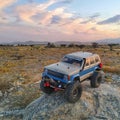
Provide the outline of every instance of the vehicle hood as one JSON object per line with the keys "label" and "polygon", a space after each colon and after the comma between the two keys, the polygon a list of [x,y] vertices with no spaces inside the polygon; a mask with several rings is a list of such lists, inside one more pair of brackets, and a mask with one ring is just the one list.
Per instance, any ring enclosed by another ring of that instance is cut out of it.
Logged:
{"label": "vehicle hood", "polygon": [[60,62],[46,66],[45,67],[46,69],[54,71],[68,75],[70,75],[78,73],[80,70],[80,66],[78,66],[70,64],[63,62]]}

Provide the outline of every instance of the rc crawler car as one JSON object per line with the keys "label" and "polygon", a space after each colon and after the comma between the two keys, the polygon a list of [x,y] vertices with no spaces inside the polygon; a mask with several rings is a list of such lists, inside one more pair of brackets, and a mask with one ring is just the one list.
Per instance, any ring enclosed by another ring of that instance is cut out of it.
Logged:
{"label": "rc crawler car", "polygon": [[75,53],[71,53],[64,56],[60,62],[46,66],[45,65],[44,70],[42,74],[42,79],[40,83],[40,89],[44,92],[48,94],[50,94],[55,91],[62,90],[64,90],[65,96],[68,102],[74,103],[80,99],[82,93],[82,89],[81,82],[85,81],[86,80],[90,80],[90,84],[92,88],[94,88],[99,87],[102,80],[102,72],[103,74],[102,68],[102,64],[100,58],[98,54],[94,54],[89,52],[73,52]]}

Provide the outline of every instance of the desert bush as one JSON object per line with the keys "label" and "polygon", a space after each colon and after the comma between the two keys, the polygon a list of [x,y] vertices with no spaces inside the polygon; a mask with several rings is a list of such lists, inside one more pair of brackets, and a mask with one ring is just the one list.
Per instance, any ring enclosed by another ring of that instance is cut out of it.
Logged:
{"label": "desert bush", "polygon": [[5,93],[9,94],[8,93],[8,91],[12,86],[13,88],[13,86],[9,80],[2,80],[1,78],[0,83],[0,90],[2,93],[4,97]]}
{"label": "desert bush", "polygon": [[66,47],[68,45],[65,44],[61,44],[60,47]]}
{"label": "desert bush", "polygon": [[119,55],[120,53],[118,52],[115,54]]}
{"label": "desert bush", "polygon": [[106,74],[105,79],[105,81],[108,82],[113,82],[112,77],[113,76],[107,76]]}
{"label": "desert bush", "polygon": [[117,46],[119,44],[108,44],[110,51],[112,51],[114,46]]}
{"label": "desert bush", "polygon": [[120,74],[120,69],[115,67],[105,66],[104,65],[103,69],[105,72],[116,73],[116,74]]}
{"label": "desert bush", "polygon": [[46,47],[49,48],[55,48],[56,47],[54,43],[51,43],[49,41]]}
{"label": "desert bush", "polygon": [[98,47],[98,43],[94,42],[93,41],[92,46],[93,48],[97,48]]}
{"label": "desert bush", "polygon": [[68,45],[69,48],[74,47],[76,46],[72,43]]}

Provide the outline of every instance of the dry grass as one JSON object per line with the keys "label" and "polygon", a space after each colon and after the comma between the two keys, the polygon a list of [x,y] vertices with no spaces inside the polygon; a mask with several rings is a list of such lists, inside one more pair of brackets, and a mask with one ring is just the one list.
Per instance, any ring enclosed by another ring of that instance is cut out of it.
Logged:
{"label": "dry grass", "polygon": [[16,65],[16,63],[12,61],[6,61],[5,63],[4,61],[2,65],[1,63],[0,69],[0,73],[6,73],[11,71],[11,69],[13,69]]}
{"label": "dry grass", "polygon": [[[19,82],[23,87],[27,85],[32,84],[37,81],[41,79],[41,74],[43,70],[44,66],[57,62],[62,58],[65,54],[78,51],[86,51],[96,53],[98,53],[101,57],[103,65],[103,69],[105,72],[109,72],[113,73],[120,74],[120,50],[120,46],[116,46],[116,47],[114,51],[110,51],[108,46],[102,46],[98,48],[95,49],[90,46],[86,46],[86,47],[82,49],[77,47],[69,48],[63,48],[65,47],[59,48],[46,48],[43,46],[32,46],[34,47],[28,46],[21,46],[23,47],[18,46],[16,47],[0,47],[0,90],[4,89],[7,90],[9,89],[8,85],[8,81],[11,81],[12,83],[13,84]],[[28,88],[25,88],[24,92],[20,93],[19,92],[14,94],[16,98],[18,101],[15,102],[14,105],[21,106],[25,106],[33,100],[39,97],[40,93],[37,87],[37,91],[32,88],[26,87]]]}
{"label": "dry grass", "polygon": [[[42,72],[45,65],[48,65],[52,63],[58,62],[65,54],[77,51],[86,51],[90,52],[97,53],[101,56],[102,62],[104,66],[103,69],[107,72],[118,73],[119,75],[120,71],[120,58],[120,54],[117,54],[120,52],[119,45],[117,48],[117,45],[114,51],[110,51],[108,46],[101,46],[101,48],[97,48],[95,49],[90,46],[86,46],[85,48],[81,49],[77,47],[69,48],[46,48],[43,46],[41,46],[37,45],[32,47],[30,46],[5,47],[0,47],[0,54],[1,58],[0,63],[0,77],[5,74],[8,74],[4,80],[7,80],[9,75],[12,74],[14,75],[12,76],[17,76],[15,75],[16,73],[18,74],[18,78],[15,78],[17,82],[20,78],[19,74],[24,80],[24,84],[28,84],[36,81],[38,81],[34,79],[34,76],[41,73]],[[13,79],[12,77],[11,79]]]}
{"label": "dry grass", "polygon": [[118,74],[120,74],[120,68],[114,67],[115,66],[112,67],[108,66],[104,66],[103,69],[105,72],[113,73]]}

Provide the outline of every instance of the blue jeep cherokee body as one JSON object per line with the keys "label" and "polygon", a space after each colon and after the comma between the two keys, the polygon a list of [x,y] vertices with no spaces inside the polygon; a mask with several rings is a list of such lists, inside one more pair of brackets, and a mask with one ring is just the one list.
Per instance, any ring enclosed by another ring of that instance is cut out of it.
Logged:
{"label": "blue jeep cherokee body", "polygon": [[[91,87],[97,87],[99,86],[102,79],[102,75],[101,68],[102,66],[101,61],[99,55],[90,53],[88,52],[76,52],[72,53],[65,55],[61,61],[57,63],[46,66],[45,66],[44,70],[42,74],[42,80],[40,86],[43,92],[50,94],[51,93],[54,91],[59,90],[65,90],[66,92],[67,100],[70,102],[76,102],[80,97],[82,92],[82,88],[80,83],[88,78],[90,78]],[[71,97],[69,99],[68,95],[70,96],[71,94]],[[73,95],[75,97],[72,99]],[[74,93],[70,93],[70,91],[72,92]],[[72,90],[70,89],[73,88]],[[73,90],[74,89],[76,90]]]}

